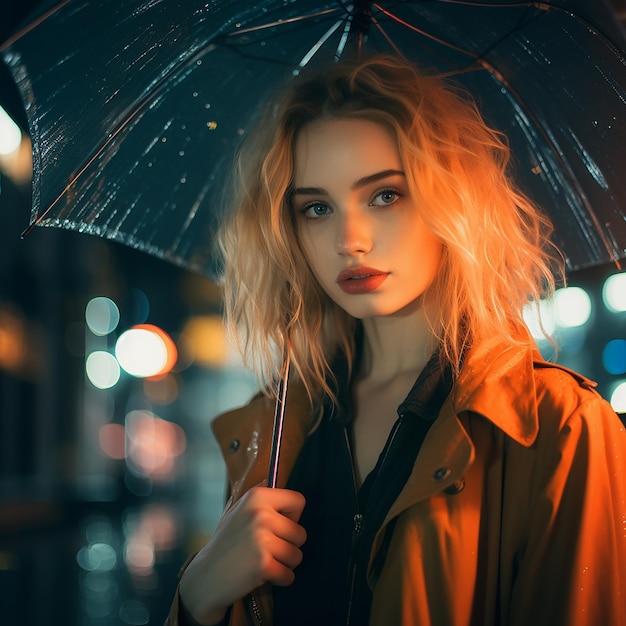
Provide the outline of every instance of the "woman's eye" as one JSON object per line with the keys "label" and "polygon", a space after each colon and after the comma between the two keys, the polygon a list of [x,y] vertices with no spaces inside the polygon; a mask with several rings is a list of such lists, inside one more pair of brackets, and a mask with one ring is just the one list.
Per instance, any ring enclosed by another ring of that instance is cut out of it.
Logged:
{"label": "woman's eye", "polygon": [[301,210],[302,215],[308,219],[315,219],[323,217],[331,212],[331,209],[327,205],[319,203],[315,203],[313,204],[305,205]]}
{"label": "woman's eye", "polygon": [[377,206],[387,206],[393,204],[399,200],[402,195],[399,191],[391,189],[387,189],[380,192],[375,195],[370,205]]}

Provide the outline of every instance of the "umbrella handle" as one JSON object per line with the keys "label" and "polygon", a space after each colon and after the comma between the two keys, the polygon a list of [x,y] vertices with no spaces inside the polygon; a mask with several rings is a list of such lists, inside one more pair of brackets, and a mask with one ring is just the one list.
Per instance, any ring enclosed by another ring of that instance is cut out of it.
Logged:
{"label": "umbrella handle", "polygon": [[275,408],[274,421],[271,445],[269,469],[267,484],[268,488],[276,488],[278,477],[278,469],[284,420],[286,401],[286,396],[290,363],[289,353],[287,350],[283,374],[279,382]]}

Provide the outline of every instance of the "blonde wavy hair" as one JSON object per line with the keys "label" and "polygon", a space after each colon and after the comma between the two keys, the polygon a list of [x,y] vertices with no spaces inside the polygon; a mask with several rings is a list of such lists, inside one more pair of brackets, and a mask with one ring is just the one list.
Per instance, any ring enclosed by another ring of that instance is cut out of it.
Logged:
{"label": "blonde wavy hair", "polygon": [[554,273],[561,266],[558,253],[549,242],[552,227],[548,219],[514,185],[509,175],[510,150],[503,134],[487,126],[472,99],[464,91],[395,57],[380,55],[358,61],[336,63],[315,74],[298,77],[270,107],[239,153],[234,174],[235,205],[222,229],[219,241],[224,260],[223,284],[226,324],[235,333],[246,364],[254,370],[269,394],[281,371],[283,356],[288,345],[292,367],[313,400],[330,391],[330,360],[339,351],[345,352],[349,363],[353,361],[355,320],[326,296],[310,269],[301,248],[289,200],[294,170],[294,147],[302,128],[322,118],[358,118],[380,123],[396,137],[409,188],[423,219],[443,244],[442,269],[423,297],[437,303],[438,319],[428,320],[440,343],[440,354],[458,375],[464,350],[473,338],[498,334],[518,343],[524,305],[552,293],[555,287]]}

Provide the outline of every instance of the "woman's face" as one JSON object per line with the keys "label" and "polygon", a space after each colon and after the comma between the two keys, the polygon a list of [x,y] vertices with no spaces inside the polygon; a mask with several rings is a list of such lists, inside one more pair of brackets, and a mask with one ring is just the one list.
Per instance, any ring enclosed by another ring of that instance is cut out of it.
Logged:
{"label": "woman's face", "polygon": [[305,127],[298,137],[295,148],[294,192],[291,199],[300,240],[310,267],[327,295],[352,316],[360,319],[398,314],[418,307],[420,298],[433,280],[440,265],[442,243],[424,223],[409,191],[396,141],[391,133],[381,125],[371,121],[354,119],[331,119],[317,121]]}

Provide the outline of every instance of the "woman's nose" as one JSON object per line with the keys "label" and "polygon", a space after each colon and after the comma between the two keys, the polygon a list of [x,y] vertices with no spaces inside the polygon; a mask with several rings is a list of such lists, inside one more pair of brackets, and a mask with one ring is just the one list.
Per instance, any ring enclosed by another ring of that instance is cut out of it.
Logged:
{"label": "woman's nose", "polygon": [[349,210],[343,213],[338,221],[337,244],[337,252],[342,255],[355,255],[368,253],[372,248],[372,235],[367,218],[358,212]]}

